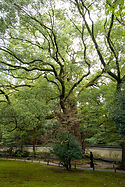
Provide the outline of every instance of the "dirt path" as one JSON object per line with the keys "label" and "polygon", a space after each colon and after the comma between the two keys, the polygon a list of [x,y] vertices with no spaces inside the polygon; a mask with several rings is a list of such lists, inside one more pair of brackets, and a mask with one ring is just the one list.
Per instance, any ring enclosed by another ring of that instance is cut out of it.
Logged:
{"label": "dirt path", "polygon": [[[38,161],[34,160],[19,159],[5,158],[1,158],[4,159],[11,160],[22,161],[32,163],[36,163],[48,165],[53,166],[62,167],[62,166],[56,163],[51,162],[47,162],[39,160]],[[120,170],[116,169],[117,170],[113,169],[104,169],[96,168],[96,165],[95,167],[95,171],[100,171],[109,172],[124,173],[125,175],[125,171],[124,170]],[[86,170],[94,170],[92,168],[84,167],[86,168],[82,167],[75,167],[77,168],[75,169]],[[75,168],[74,166],[71,168]]]}

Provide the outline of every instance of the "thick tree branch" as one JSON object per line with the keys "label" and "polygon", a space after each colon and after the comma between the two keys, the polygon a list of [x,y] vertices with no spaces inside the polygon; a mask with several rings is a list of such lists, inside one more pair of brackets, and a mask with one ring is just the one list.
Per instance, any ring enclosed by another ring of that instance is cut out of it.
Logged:
{"label": "thick tree branch", "polygon": [[37,42],[35,43],[27,39],[20,38],[14,37],[11,35],[10,34],[11,38],[11,39],[16,40],[23,41],[21,42],[26,42],[33,45],[34,46],[36,46],[41,49],[44,50],[44,48]]}
{"label": "thick tree branch", "polygon": [[44,79],[45,77],[47,81],[52,83],[56,85],[60,93],[61,93],[61,90],[58,84],[56,84],[58,83],[54,81],[49,79],[46,74],[44,77]]}
{"label": "thick tree branch", "polygon": [[[49,72],[54,72],[55,73],[53,69],[49,69],[37,67],[28,68],[24,66],[17,65],[13,65],[4,61],[1,61],[0,59],[0,63],[9,67],[10,67],[14,68],[10,70],[23,69],[24,69],[24,70],[29,72],[32,71],[36,70],[37,71],[41,71],[46,72],[44,71]],[[48,65],[47,63],[46,65]],[[4,67],[3,69],[5,69]],[[26,63],[25,62],[25,64],[26,64]],[[7,69],[6,68],[6,70],[7,70]]]}
{"label": "thick tree branch", "polygon": [[95,80],[96,81],[101,77],[104,72],[104,71],[103,69],[101,73],[97,75],[85,85],[83,87],[79,92],[78,95],[79,96],[84,89],[85,88],[87,88],[94,85],[95,84]]}
{"label": "thick tree branch", "polygon": [[4,103],[2,102],[8,103],[8,102],[4,100],[0,100],[0,103]]}
{"label": "thick tree branch", "polygon": [[25,63],[15,54],[8,48],[2,47],[0,47],[0,50],[5,52],[10,55],[14,57],[15,59],[23,64]]}
{"label": "thick tree branch", "polygon": [[[104,67],[105,68],[106,68],[106,64],[102,55],[101,50],[100,50],[97,42],[94,35],[94,32],[92,32],[86,20],[85,15],[81,9],[81,7],[78,2],[78,0],[75,0],[76,4],[77,7],[79,12],[83,18],[84,21],[89,34],[90,35],[95,46],[95,48],[99,57],[99,58],[101,62]],[[116,58],[116,62],[118,74],[118,76],[111,72],[112,71],[107,71],[107,73],[111,76],[117,81],[119,81],[120,72],[119,69],[118,58]],[[108,33],[108,37],[110,37],[111,30],[113,25],[113,21],[112,21],[111,22],[110,28]],[[109,42],[111,49],[112,51],[113,49],[111,43],[111,41],[109,41]],[[88,8],[87,10],[89,13],[90,15],[90,12]],[[112,20],[114,19],[114,17],[112,14]],[[82,5],[84,5],[84,3],[82,0]],[[84,8],[86,9],[85,5]],[[116,56],[115,52],[114,55]]]}
{"label": "thick tree branch", "polygon": [[75,83],[74,84],[70,90],[69,91],[66,97],[65,96],[65,100],[69,97],[73,90],[79,85],[82,80],[90,74],[90,68],[88,72],[88,73],[82,76],[80,79],[78,79],[80,80]]}
{"label": "thick tree branch", "polygon": [[[116,80],[119,81],[120,81],[120,70],[118,60],[118,55],[117,55],[113,46],[113,44],[111,40],[111,37],[110,37],[113,26],[114,20],[114,12],[111,17],[111,21],[109,29],[107,36],[107,40],[109,47],[114,55],[115,59],[116,59],[116,63],[117,75],[118,76]],[[111,75],[111,72],[108,72],[109,75]]]}
{"label": "thick tree branch", "polygon": [[[78,10],[82,17],[84,21],[84,22],[89,34],[91,37],[96,49],[98,55],[101,62],[104,67],[106,66],[105,62],[101,53],[98,45],[95,38],[93,30],[91,32],[91,30],[86,20],[85,15],[81,9],[79,4],[78,1],[79,0],[75,0],[75,1],[77,5]],[[82,2],[82,6],[84,3],[85,2]],[[87,11],[89,11],[88,9]]]}
{"label": "thick tree branch", "polygon": [[18,125],[16,117],[14,117],[15,121],[15,125],[16,124],[14,128],[8,131],[8,132],[12,132],[18,128]]}
{"label": "thick tree branch", "polygon": [[28,78],[29,77],[24,77],[23,74],[21,78],[21,76],[15,76],[11,70],[11,73],[9,75],[13,77],[13,78],[20,79],[33,80],[35,80],[39,78],[44,74],[42,73],[41,73],[34,77]]}
{"label": "thick tree branch", "polygon": [[8,94],[6,94],[1,88],[0,90],[0,94],[4,95],[8,103],[9,104],[10,104],[10,100]]}
{"label": "thick tree branch", "polygon": [[48,34],[53,46],[53,50],[54,49],[56,50],[55,54],[56,54],[55,58],[51,53],[50,42],[45,36],[44,34],[44,36],[47,40],[49,44],[49,53],[50,53],[52,58],[60,65],[60,75],[63,71],[63,66],[60,61],[58,57],[59,55],[60,57],[63,61],[63,62],[65,61],[61,54],[59,52],[57,41],[55,32],[54,31],[54,14],[52,18],[50,14],[49,15],[52,21],[51,22],[51,28],[47,26],[41,21],[40,21],[35,17],[30,14],[23,8],[18,5],[19,4],[14,3],[14,4],[17,8],[25,13],[30,19],[35,21],[37,23],[43,28],[45,29],[45,30]]}

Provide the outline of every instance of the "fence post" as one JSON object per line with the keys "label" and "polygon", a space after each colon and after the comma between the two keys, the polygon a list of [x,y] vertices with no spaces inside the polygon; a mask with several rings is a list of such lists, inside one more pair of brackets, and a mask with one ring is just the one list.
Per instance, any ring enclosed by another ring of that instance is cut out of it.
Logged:
{"label": "fence post", "polygon": [[113,167],[115,174],[116,172],[116,168],[114,164],[113,163]]}
{"label": "fence post", "polygon": [[49,165],[49,158],[47,161],[47,165]]}
{"label": "fence post", "polygon": [[76,170],[76,160],[75,163],[74,167]]}

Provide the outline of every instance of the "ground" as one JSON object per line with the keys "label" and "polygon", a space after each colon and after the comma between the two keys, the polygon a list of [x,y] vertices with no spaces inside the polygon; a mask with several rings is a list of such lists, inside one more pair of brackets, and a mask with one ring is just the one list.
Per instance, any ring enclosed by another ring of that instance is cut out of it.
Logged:
{"label": "ground", "polygon": [[28,162],[15,161],[5,160],[0,160],[0,187],[84,187],[104,187],[102,186],[111,187],[124,187],[125,181],[125,174],[109,172],[92,171],[84,170],[78,170],[73,169],[73,170],[69,172],[64,169],[61,167],[43,165],[43,164]]}

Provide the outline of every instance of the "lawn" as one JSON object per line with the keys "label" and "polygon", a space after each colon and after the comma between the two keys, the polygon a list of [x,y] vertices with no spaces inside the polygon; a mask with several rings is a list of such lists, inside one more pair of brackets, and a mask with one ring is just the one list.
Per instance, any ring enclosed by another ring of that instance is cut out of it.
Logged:
{"label": "lawn", "polygon": [[62,168],[49,166],[35,163],[22,162],[18,161],[0,160],[0,187],[101,187],[105,186],[108,187],[125,187],[125,174],[113,173],[107,172],[87,171],[83,170],[79,171],[80,170],[75,170],[68,172]]}

